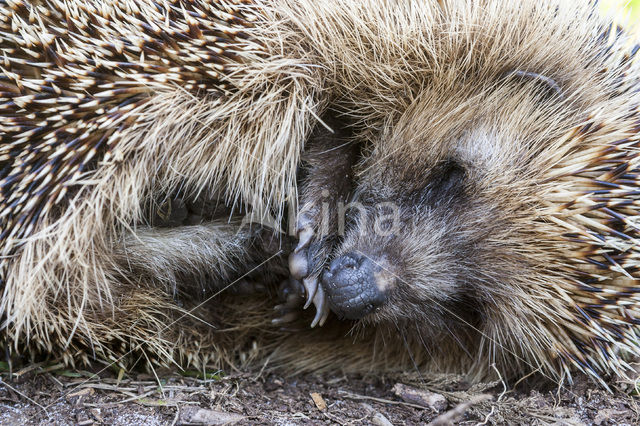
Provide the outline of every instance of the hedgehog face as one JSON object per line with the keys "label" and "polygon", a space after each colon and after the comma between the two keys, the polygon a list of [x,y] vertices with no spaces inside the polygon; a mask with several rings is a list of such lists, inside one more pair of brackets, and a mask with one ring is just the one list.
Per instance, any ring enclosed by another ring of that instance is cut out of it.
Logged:
{"label": "hedgehog face", "polygon": [[[483,316],[484,302],[492,297],[487,287],[501,288],[515,273],[525,277],[530,265],[519,244],[528,244],[517,225],[517,216],[528,208],[522,203],[540,155],[554,139],[552,135],[566,131],[564,127],[573,122],[570,107],[558,112],[557,104],[561,99],[551,79],[552,85],[529,80],[507,81],[499,88],[471,94],[460,89],[452,102],[468,106],[465,112],[456,112],[456,120],[446,119],[452,108],[451,99],[434,106],[434,93],[426,93],[411,106],[398,121],[383,132],[364,152],[356,169],[351,201],[337,211],[345,216],[342,238],[321,279],[331,310],[342,318],[372,321],[396,321],[408,319],[436,326],[452,322],[475,323]],[[551,114],[561,118],[551,122],[547,116]],[[508,104],[497,102],[497,98],[510,99]]]}
{"label": "hedgehog face", "polygon": [[491,224],[483,223],[491,207],[480,202],[481,190],[478,186],[476,171],[453,155],[444,157],[428,169],[417,170],[404,163],[404,167],[388,158],[378,165],[374,165],[380,158],[374,153],[358,179],[351,202],[344,207],[346,219],[344,237],[335,256],[322,276],[322,283],[332,309],[338,316],[350,319],[367,318],[376,321],[387,319],[420,318],[432,324],[444,319],[444,313],[460,303],[470,306],[474,289],[473,282],[483,273],[479,270],[477,250],[482,250],[482,242]]}
{"label": "hedgehog face", "polygon": [[453,213],[464,209],[467,203],[467,177],[464,168],[454,161],[449,161],[433,169],[426,186],[420,190],[404,192],[407,188],[396,185],[391,174],[388,181],[362,182],[357,188],[352,202],[345,207],[346,221],[346,232],[339,250],[322,277],[323,286],[329,297],[332,310],[340,316],[351,319],[358,319],[373,313],[381,318],[385,313],[397,317],[415,317],[417,313],[423,312],[425,302],[444,303],[462,291],[472,255],[462,214]]}

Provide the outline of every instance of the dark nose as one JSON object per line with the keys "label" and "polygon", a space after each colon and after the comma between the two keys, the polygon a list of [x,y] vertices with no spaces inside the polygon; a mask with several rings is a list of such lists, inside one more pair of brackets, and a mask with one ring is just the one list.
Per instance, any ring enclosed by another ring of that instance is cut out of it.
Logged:
{"label": "dark nose", "polygon": [[381,268],[369,258],[361,254],[352,252],[334,259],[322,277],[323,288],[328,297],[331,310],[339,317],[349,319],[359,319],[374,311],[387,301],[386,291],[376,281],[376,277]]}

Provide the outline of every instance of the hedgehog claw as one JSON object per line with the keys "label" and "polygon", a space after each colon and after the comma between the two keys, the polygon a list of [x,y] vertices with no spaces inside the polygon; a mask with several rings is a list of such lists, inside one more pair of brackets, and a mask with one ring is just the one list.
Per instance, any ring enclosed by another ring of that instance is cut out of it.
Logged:
{"label": "hedgehog claw", "polygon": [[[283,324],[290,323],[294,321],[299,318],[299,312],[294,311],[290,311],[290,312],[285,313],[278,317],[271,320],[272,324]],[[277,308],[284,305],[279,305],[275,307]]]}
{"label": "hedgehog claw", "polygon": [[306,292],[306,302],[303,309],[307,309],[313,301],[315,305],[315,297],[319,288],[318,282],[318,278],[314,277],[305,277],[302,282],[305,288]]}
{"label": "hedgehog claw", "polygon": [[306,227],[298,232],[298,237],[299,241],[298,244],[294,250],[294,253],[298,253],[309,245],[314,235],[313,229],[309,227]]}
{"label": "hedgehog claw", "polygon": [[326,299],[324,292],[321,286],[318,286],[316,294],[313,298],[313,302],[316,307],[316,314],[311,324],[311,329],[318,325],[322,326],[325,322],[328,317],[329,313],[329,306]]}
{"label": "hedgehog claw", "polygon": [[313,238],[315,233],[313,225],[314,221],[308,212],[300,214],[298,218],[296,232],[298,240],[298,244],[294,250],[294,253],[298,253],[309,245]]}

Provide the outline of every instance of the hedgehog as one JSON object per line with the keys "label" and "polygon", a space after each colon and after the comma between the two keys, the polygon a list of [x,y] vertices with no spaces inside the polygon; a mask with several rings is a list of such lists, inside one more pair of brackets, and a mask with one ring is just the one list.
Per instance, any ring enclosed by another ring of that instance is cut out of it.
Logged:
{"label": "hedgehog", "polygon": [[216,0],[138,2],[124,0],[1,2],[0,147],[0,270],[3,341],[11,354],[60,356],[68,363],[100,361],[186,367],[267,365],[287,368],[292,372],[340,368],[344,371],[457,371],[476,379],[498,372],[505,378],[537,372],[557,381],[579,370],[602,382],[606,376],[630,377],[630,358],[639,354],[638,218],[638,44],[587,2],[454,1]]}

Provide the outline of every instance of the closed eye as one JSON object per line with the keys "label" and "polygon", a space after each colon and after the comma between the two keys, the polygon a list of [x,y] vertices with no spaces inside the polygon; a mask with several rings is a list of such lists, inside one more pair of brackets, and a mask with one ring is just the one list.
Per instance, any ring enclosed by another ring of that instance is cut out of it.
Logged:
{"label": "closed eye", "polygon": [[423,190],[420,198],[422,202],[434,205],[448,202],[462,195],[464,191],[464,184],[466,173],[465,168],[458,162],[452,159],[449,159],[436,166],[429,174],[429,182]]}

